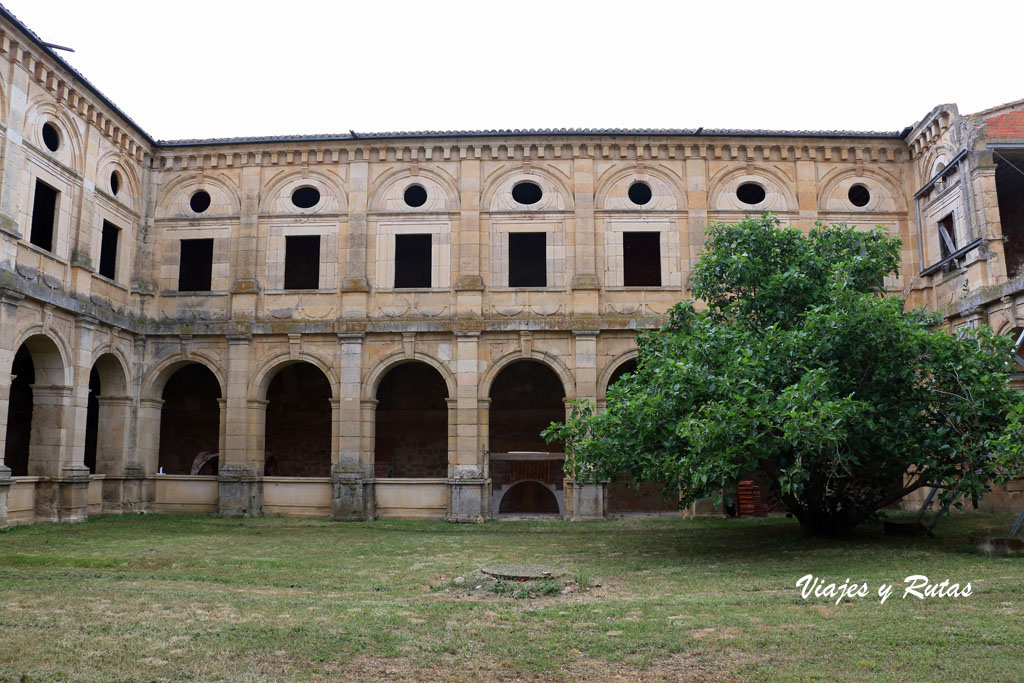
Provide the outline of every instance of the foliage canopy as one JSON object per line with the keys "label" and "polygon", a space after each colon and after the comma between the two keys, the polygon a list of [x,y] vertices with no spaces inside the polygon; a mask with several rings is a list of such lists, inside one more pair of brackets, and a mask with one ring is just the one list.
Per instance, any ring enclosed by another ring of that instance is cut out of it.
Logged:
{"label": "foliage canopy", "polygon": [[701,497],[716,496],[735,480],[759,471],[775,483],[776,494],[809,534],[842,535],[917,488],[938,484],[942,502],[956,504],[963,496],[982,496],[993,483],[1023,475],[1019,419],[1006,419],[1024,414],[1021,396],[1009,386],[1011,342],[982,328],[961,339],[937,329],[939,317],[922,311],[905,311],[902,299],[885,295],[884,279],[898,268],[900,242],[880,228],[861,232],[845,225],[817,226],[806,235],[766,215],[709,227],[705,251],[692,273],[692,292],[708,306],[699,312],[689,300],[673,306],[665,328],[638,335],[638,368],[608,389],[607,412],[596,413],[587,402],[578,402],[566,424],[552,424],[544,436],[566,442],[567,468],[580,481],[596,481],[628,473],[636,480],[661,481],[666,495],[679,495],[683,506]]}

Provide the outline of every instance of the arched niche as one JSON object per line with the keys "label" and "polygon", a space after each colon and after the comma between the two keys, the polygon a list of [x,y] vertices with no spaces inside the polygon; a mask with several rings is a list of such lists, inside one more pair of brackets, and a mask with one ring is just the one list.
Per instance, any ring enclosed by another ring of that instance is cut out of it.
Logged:
{"label": "arched niche", "polygon": [[[458,211],[460,206],[458,187],[448,175],[425,169],[403,169],[382,176],[375,181],[368,202],[370,211],[384,213],[408,213],[415,214]],[[412,186],[420,186],[425,192],[425,202],[417,207],[406,202],[406,191]]]}
{"label": "arched niche", "polygon": [[[175,364],[162,387],[161,396],[163,403],[161,407],[158,470],[165,474],[216,474],[216,467],[207,455],[219,453],[221,422],[220,412],[221,387],[217,377],[209,368],[199,362],[184,362]],[[194,466],[201,469],[193,471]]]}
{"label": "arched niche", "polygon": [[266,391],[266,413],[264,437],[264,475],[287,477],[330,477],[332,461],[332,393],[331,382],[322,370],[310,362],[298,361],[281,364],[270,373]]}
{"label": "arched niche", "polygon": [[54,340],[43,334],[31,334],[18,346],[12,363],[4,462],[12,470],[12,476],[56,476],[60,468],[60,454],[65,443],[67,410],[72,388],[65,384],[67,374],[63,355]]}
{"label": "arched niche", "polygon": [[376,389],[374,459],[375,475],[380,478],[434,478],[448,476],[450,436],[449,430],[448,387],[445,379],[437,369],[421,361],[408,361],[391,366],[381,378]]}

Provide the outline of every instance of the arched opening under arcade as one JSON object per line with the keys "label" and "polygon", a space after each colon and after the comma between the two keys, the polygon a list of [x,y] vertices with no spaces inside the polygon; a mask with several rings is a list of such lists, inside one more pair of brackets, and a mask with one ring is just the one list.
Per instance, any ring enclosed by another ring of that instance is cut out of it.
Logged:
{"label": "arched opening under arcade", "polygon": [[[501,370],[491,383],[488,429],[490,472],[492,483],[492,511],[496,514],[508,513],[555,514],[562,512],[564,445],[560,443],[547,444],[540,433],[552,423],[565,421],[565,388],[559,376],[548,366],[540,361],[525,359],[513,362]],[[549,495],[538,492],[537,487],[545,489]]]}
{"label": "arched opening under arcade", "polygon": [[[637,483],[628,475],[621,475],[608,484],[605,491],[605,512],[611,515],[637,513],[662,513],[678,511],[678,503],[661,495],[660,484],[647,481]],[[631,358],[620,363],[613,371],[608,380],[609,389],[623,376],[637,371],[637,359]]]}
{"label": "arched opening under arcade", "polygon": [[332,413],[331,399],[332,393],[330,382],[321,369],[310,363],[301,361],[286,365],[276,372],[267,388],[265,434],[264,475],[271,477],[329,477],[331,473]]}
{"label": "arched opening under arcade", "polygon": [[220,405],[221,391],[220,384],[213,372],[202,364],[192,362],[177,369],[165,384],[162,394],[158,464],[160,473],[181,475],[196,474],[210,475],[217,474],[218,465],[216,455],[219,451],[220,431]]}
{"label": "arched opening under arcade", "polygon": [[7,426],[5,438],[4,462],[11,470],[12,476],[53,476],[59,469],[60,450],[69,428],[65,423],[67,401],[70,395],[70,388],[65,385],[64,362],[55,342],[43,335],[32,335],[19,346],[12,363]]}
{"label": "arched opening under arcade", "polygon": [[447,385],[441,374],[427,363],[412,361],[392,367],[380,381],[376,393],[377,403],[375,417],[375,476],[381,478],[439,478],[447,476],[449,457]]}
{"label": "arched opening under arcade", "polygon": [[84,463],[92,474],[122,474],[124,466],[125,442],[129,421],[130,399],[128,395],[127,380],[121,362],[112,353],[105,353],[97,359],[90,371],[85,441]]}

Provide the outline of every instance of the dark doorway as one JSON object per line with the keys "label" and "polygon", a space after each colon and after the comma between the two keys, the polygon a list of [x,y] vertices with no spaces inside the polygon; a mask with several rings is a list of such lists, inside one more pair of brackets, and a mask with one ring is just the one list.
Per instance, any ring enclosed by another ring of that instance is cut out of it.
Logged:
{"label": "dark doorway", "polygon": [[1007,276],[1011,278],[1019,274],[1024,263],[1024,155],[1001,154],[996,156],[996,188],[1002,231],[1004,239],[1004,251],[1006,260]]}
{"label": "dark doorway", "polygon": [[535,481],[522,481],[512,486],[503,496],[499,508],[499,514],[531,513],[556,514],[560,512],[557,499],[549,488]]}
{"label": "dark doorway", "polygon": [[85,439],[84,463],[92,475],[97,473],[97,451],[99,427],[99,403],[98,398],[101,392],[100,375],[94,366],[90,373]]}

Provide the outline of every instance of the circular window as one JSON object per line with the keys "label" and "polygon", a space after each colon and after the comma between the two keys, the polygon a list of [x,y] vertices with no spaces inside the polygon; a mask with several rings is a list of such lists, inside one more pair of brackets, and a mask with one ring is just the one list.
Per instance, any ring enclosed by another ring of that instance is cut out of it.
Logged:
{"label": "circular window", "polygon": [[863,185],[858,184],[851,186],[848,192],[848,199],[855,207],[862,207],[867,205],[871,197],[869,190]]}
{"label": "circular window", "polygon": [[427,191],[422,186],[413,184],[406,188],[404,192],[404,200],[407,205],[414,208],[422,206],[426,203],[427,197]]}
{"label": "circular window", "polygon": [[738,199],[742,202],[749,205],[755,205],[764,201],[767,194],[761,185],[754,183],[744,183],[737,188],[736,193]]}
{"label": "circular window", "polygon": [[521,204],[527,205],[531,205],[540,201],[543,195],[543,191],[535,182],[525,181],[516,184],[512,189],[512,196],[515,201]]}
{"label": "circular window", "polygon": [[45,146],[52,152],[56,152],[60,146],[60,136],[56,127],[50,123],[44,123],[42,127],[42,138]]}
{"label": "circular window", "polygon": [[211,199],[209,193],[204,190],[199,190],[193,194],[190,200],[190,208],[196,213],[202,213],[208,209],[211,203]]}
{"label": "circular window", "polygon": [[110,185],[111,193],[116,196],[119,191],[121,183],[120,177],[117,171],[112,171],[109,179]]}
{"label": "circular window", "polygon": [[299,208],[306,209],[316,206],[320,201],[321,195],[318,189],[310,186],[297,188],[291,195],[291,200],[294,205]]}
{"label": "circular window", "polygon": [[628,194],[629,198],[635,205],[645,205],[652,199],[652,191],[648,184],[639,181],[634,183],[629,187]]}

